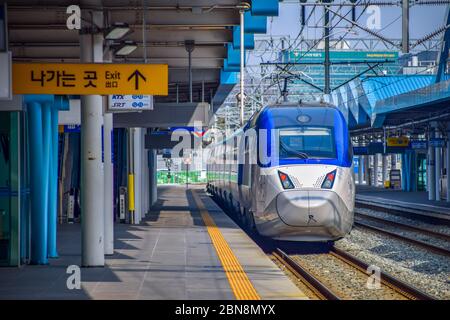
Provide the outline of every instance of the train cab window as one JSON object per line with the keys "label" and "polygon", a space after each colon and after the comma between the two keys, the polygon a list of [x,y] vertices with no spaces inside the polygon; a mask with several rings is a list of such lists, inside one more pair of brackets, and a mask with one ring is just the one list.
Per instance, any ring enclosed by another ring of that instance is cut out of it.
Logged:
{"label": "train cab window", "polygon": [[301,126],[303,127],[287,128],[279,129],[279,150],[280,158],[289,159],[295,158],[306,159],[337,159],[336,148],[333,129],[331,127]]}

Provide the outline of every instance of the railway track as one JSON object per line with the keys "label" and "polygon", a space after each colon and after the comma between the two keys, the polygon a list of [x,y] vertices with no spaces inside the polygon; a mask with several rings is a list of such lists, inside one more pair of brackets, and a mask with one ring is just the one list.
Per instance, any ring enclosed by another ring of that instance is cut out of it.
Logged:
{"label": "railway track", "polygon": [[[303,265],[301,255],[289,254],[277,247],[272,255],[291,272],[295,276],[301,281],[321,300],[337,300],[348,299],[348,294],[342,293],[337,290],[333,290],[326,282],[330,283],[330,279],[323,281],[321,277],[311,272]],[[382,271],[380,272],[380,281],[385,291],[392,290],[389,293],[388,299],[396,295],[403,299],[412,300],[434,300],[434,297]],[[356,270],[367,278],[371,275],[367,273],[369,265],[352,255],[333,246],[330,251],[324,255],[337,259],[349,267]],[[340,277],[337,273],[334,277]],[[369,290],[365,288],[364,290]]]}
{"label": "railway track", "polygon": [[357,208],[363,208],[398,216],[405,217],[433,224],[436,224],[450,226],[450,215],[446,215],[438,212],[426,211],[420,209],[410,208],[393,204],[381,204],[373,202],[365,201],[356,199],[355,204]]}
{"label": "railway track", "polygon": [[[449,246],[441,246],[435,245],[425,241],[416,239],[409,236],[406,236],[400,233],[388,230],[382,227],[375,226],[370,224],[366,222],[359,221],[355,221],[354,224],[355,226],[389,236],[414,245],[441,255],[450,256]],[[450,241],[450,237],[446,234],[441,233],[431,230],[417,227],[384,219],[360,213],[356,212],[356,216],[367,220],[375,222],[378,224],[384,225],[389,227],[393,227],[417,233],[442,239],[446,241]]]}
{"label": "railway track", "polygon": [[355,215],[370,220],[383,223],[394,227],[399,227],[403,229],[406,229],[417,232],[427,235],[435,237],[448,241],[450,241],[450,235],[425,228],[418,227],[403,223],[396,222],[389,220],[377,217],[363,213],[357,209],[355,211]]}
{"label": "railway track", "polygon": [[321,300],[341,300],[337,294],[336,294],[325,285],[315,276],[305,268],[295,261],[287,254],[281,249],[277,248],[273,255],[280,263],[286,266],[291,273],[299,279]]}
{"label": "railway track", "polygon": [[[265,252],[273,257],[280,264],[284,266],[295,278],[303,283],[312,293],[317,298],[323,300],[334,300],[353,299],[348,295],[343,294],[338,290],[332,290],[333,283],[326,284],[321,277],[312,272],[298,261],[304,253],[287,252],[273,243],[270,243],[252,233],[248,233],[253,239]],[[387,296],[379,298],[381,299],[426,300],[435,300],[436,298],[397,278],[380,270],[380,280],[383,290],[389,290],[392,292]],[[361,277],[365,277],[365,282],[371,274],[366,273],[370,265],[347,252],[340,250],[334,246],[323,255],[340,261],[347,266],[349,271],[351,269]],[[219,202],[217,202],[220,207],[237,223],[241,225],[241,222],[232,214],[230,214],[228,208]],[[345,270],[342,275],[336,274],[335,279],[345,275]],[[360,288],[353,288],[356,290],[368,290]]]}

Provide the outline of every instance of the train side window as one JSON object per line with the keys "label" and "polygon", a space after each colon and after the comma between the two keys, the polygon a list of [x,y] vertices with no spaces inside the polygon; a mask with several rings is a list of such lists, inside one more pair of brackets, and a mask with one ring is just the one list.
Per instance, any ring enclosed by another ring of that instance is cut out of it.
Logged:
{"label": "train side window", "polygon": [[251,170],[252,166],[251,162],[249,146],[250,146],[250,137],[246,136],[245,139],[245,150],[244,152],[245,156],[245,160],[243,172],[243,180],[242,184],[248,186],[250,186],[251,178]]}

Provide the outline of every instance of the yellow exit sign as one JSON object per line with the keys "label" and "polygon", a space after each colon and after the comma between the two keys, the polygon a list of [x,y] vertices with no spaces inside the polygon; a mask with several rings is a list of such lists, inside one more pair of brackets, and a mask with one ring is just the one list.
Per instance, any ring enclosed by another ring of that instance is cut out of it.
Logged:
{"label": "yellow exit sign", "polygon": [[152,95],[168,95],[168,65],[130,64],[81,64],[13,63],[13,94],[49,94],[72,95],[112,95],[116,94],[131,95],[137,94]]}

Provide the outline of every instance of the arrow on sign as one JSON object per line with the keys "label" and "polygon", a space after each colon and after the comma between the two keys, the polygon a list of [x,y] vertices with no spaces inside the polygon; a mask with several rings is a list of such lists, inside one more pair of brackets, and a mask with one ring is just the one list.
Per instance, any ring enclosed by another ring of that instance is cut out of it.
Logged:
{"label": "arrow on sign", "polygon": [[146,80],[145,76],[136,69],[128,78],[128,82],[132,79],[134,78],[135,80],[135,90],[138,90],[139,88],[139,78],[143,78],[141,79],[145,81],[143,82],[146,82]]}

